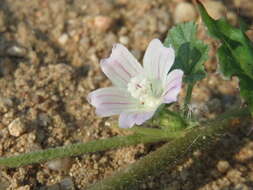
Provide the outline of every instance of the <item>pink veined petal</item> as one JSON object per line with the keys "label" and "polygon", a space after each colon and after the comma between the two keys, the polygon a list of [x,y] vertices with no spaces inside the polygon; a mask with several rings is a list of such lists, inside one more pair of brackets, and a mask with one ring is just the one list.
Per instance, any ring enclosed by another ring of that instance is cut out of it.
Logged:
{"label": "pink veined petal", "polygon": [[110,116],[119,114],[123,112],[135,111],[138,110],[138,105],[135,99],[132,98],[128,93],[128,92],[123,89],[120,89],[116,87],[109,87],[107,88],[103,88],[93,91],[92,92],[88,94],[87,99],[89,103],[95,107],[96,107],[96,111],[97,115],[104,117]]}
{"label": "pink veined petal", "polygon": [[152,112],[136,113],[121,113],[119,119],[119,127],[122,128],[130,128],[134,126],[135,125],[140,125],[144,123],[144,122],[148,120],[154,115],[155,111],[150,111]]}
{"label": "pink veined petal", "polygon": [[106,59],[101,60],[101,67],[103,71],[106,75],[112,82],[115,85],[121,87],[126,87],[127,84],[131,78],[143,72],[143,68],[141,66],[131,53],[124,46],[120,44],[116,44],[113,48],[110,57]]}
{"label": "pink veined petal", "polygon": [[144,69],[147,73],[147,76],[152,79],[157,79],[162,81],[162,84],[164,84],[166,77],[174,62],[175,58],[175,53],[173,48],[171,47],[167,48],[163,45],[159,39],[155,39],[150,42],[150,43],[145,53],[143,63],[144,61]]}
{"label": "pink veined petal", "polygon": [[182,70],[176,69],[172,71],[171,71],[167,77],[166,83],[165,83],[163,96],[164,98],[164,103],[168,103],[175,102],[177,99],[177,97],[181,89],[182,84],[183,72]]}

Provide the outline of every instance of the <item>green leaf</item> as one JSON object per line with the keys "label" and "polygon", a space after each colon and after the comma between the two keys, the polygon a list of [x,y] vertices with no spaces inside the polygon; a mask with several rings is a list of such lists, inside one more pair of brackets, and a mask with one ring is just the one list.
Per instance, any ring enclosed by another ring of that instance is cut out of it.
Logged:
{"label": "green leaf", "polygon": [[[203,20],[208,29],[210,35],[218,39],[222,42],[222,46],[220,50],[219,48],[218,54],[221,62],[220,63],[222,68],[230,68],[230,70],[227,70],[224,74],[227,76],[237,75],[237,73],[243,73],[252,79],[253,79],[253,47],[252,43],[248,38],[244,32],[244,27],[236,28],[231,25],[224,19],[215,20],[210,17],[206,11],[203,5],[199,2],[198,7]],[[234,62],[222,61],[228,58],[223,58],[225,55],[230,57],[229,59]]]}
{"label": "green leaf", "polygon": [[172,69],[180,69],[184,71],[184,82],[194,84],[195,82],[204,78],[206,74],[203,64],[208,58],[208,46],[201,41],[196,38],[197,26],[194,22],[190,22],[186,23],[180,24],[174,27],[169,31],[164,43],[164,45],[168,47],[172,45],[176,52],[176,56],[175,63]]}
{"label": "green leaf", "polygon": [[233,56],[229,50],[225,45],[221,45],[218,49],[217,53],[219,60],[219,68],[221,72],[222,73],[227,77],[232,77],[234,75],[245,75],[243,71],[240,67],[240,66],[235,60],[233,57]]}
{"label": "green leaf", "polygon": [[199,0],[198,1],[198,7],[202,18],[204,22],[207,27],[209,34],[217,39],[222,43],[218,50],[218,54],[220,69],[223,74],[228,77],[235,76],[239,77],[240,83],[240,93],[242,97],[246,100],[250,107],[252,113],[253,115],[253,44],[248,38],[245,33],[246,26],[242,24],[240,28],[236,28],[229,24],[227,20],[223,19],[215,20],[210,17],[204,7]]}

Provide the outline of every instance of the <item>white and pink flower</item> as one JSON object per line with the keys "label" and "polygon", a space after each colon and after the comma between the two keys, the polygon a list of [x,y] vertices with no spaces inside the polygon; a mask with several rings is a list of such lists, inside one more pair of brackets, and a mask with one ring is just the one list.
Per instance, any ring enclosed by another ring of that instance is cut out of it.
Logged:
{"label": "white and pink flower", "polygon": [[175,60],[175,53],[173,47],[165,48],[159,39],[155,39],[150,42],[145,54],[142,67],[129,51],[122,44],[117,44],[113,47],[112,52],[109,58],[101,60],[101,67],[106,76],[112,81],[113,85],[112,87],[98,89],[90,93],[89,94],[87,99],[90,104],[96,107],[96,113],[100,116],[105,117],[119,114],[119,127],[124,128],[129,128],[135,125],[140,125],[152,117],[157,109],[162,104],[168,104],[177,101],[177,97],[181,88],[182,83],[183,71],[178,69],[169,72]]}

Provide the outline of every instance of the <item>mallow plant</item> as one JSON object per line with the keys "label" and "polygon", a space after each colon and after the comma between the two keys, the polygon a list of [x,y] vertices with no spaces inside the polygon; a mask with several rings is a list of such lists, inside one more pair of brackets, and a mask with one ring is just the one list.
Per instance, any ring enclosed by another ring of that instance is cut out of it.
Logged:
{"label": "mallow plant", "polygon": [[[123,45],[117,43],[113,48],[111,54],[108,58],[101,60],[100,66],[102,70],[112,83],[111,87],[97,89],[89,93],[87,97],[88,102],[93,106],[98,116],[103,117],[109,117],[113,115],[119,115],[118,123],[113,125],[129,131],[129,135],[112,137],[107,139],[100,139],[84,143],[80,143],[22,154],[5,158],[0,158],[0,166],[12,168],[30,164],[43,162],[58,158],[73,156],[144,143],[164,142],[163,146],[141,158],[136,162],[110,176],[92,185],[88,189],[98,190],[107,189],[131,189],[148,176],[155,176],[166,167],[174,167],[176,162],[185,156],[185,153],[196,149],[204,149],[215,141],[217,135],[230,131],[234,120],[242,119],[251,122],[253,113],[253,45],[245,33],[247,29],[244,24],[238,28],[230,25],[226,19],[214,20],[209,16],[201,2],[197,0],[197,5],[203,22],[206,26],[208,34],[219,41],[220,45],[217,51],[219,70],[220,74],[230,79],[233,75],[239,78],[240,96],[245,100],[245,104],[239,108],[227,111],[213,120],[200,121],[193,117],[189,117],[192,91],[196,82],[205,78],[207,74],[202,63],[208,60],[208,46],[196,37],[197,26],[193,21],[177,25],[170,29],[166,38],[163,43],[158,39],[153,39],[148,46],[141,65]],[[183,105],[178,109],[172,109],[171,104],[178,104],[178,96],[183,86],[185,87],[186,93]]]}

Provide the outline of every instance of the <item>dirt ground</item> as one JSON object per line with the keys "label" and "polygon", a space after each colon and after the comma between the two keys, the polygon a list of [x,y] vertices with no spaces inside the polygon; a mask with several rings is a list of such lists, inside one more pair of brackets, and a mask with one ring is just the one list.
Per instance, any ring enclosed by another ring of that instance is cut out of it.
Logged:
{"label": "dirt ground", "polygon": [[[205,65],[209,76],[199,83],[194,90],[192,104],[198,117],[212,118],[227,109],[241,104],[238,93],[238,81],[235,77],[230,81],[224,79],[218,73],[215,53],[218,44],[208,37],[194,7],[191,3],[183,0],[137,0],[0,0],[0,156],[7,156],[63,145],[120,135],[118,131],[112,129],[105,125],[108,118],[102,119],[96,116],[93,108],[87,103],[86,96],[90,91],[110,84],[99,68],[99,60],[109,56],[113,44],[117,42],[126,45],[140,61],[150,40],[154,38],[164,39],[168,29],[176,23],[195,19],[199,24],[199,37],[211,45],[210,58]],[[185,163],[180,165],[173,170],[166,170],[157,177],[151,177],[141,184],[137,189],[157,190],[253,190],[253,137],[247,130],[240,130],[232,134],[224,134],[221,141],[207,152],[195,152]],[[115,171],[134,162],[151,150],[150,145],[138,145],[131,147],[51,161],[46,163],[31,165],[14,169],[2,168],[0,172],[0,189],[17,190],[75,190],[84,189],[90,184],[110,175]],[[249,37],[253,39],[253,1],[249,0],[239,0],[213,1],[205,0],[211,15],[217,17],[226,16],[234,25],[238,25],[238,14],[252,27],[248,32]],[[184,91],[181,92],[180,99],[184,96]]]}

